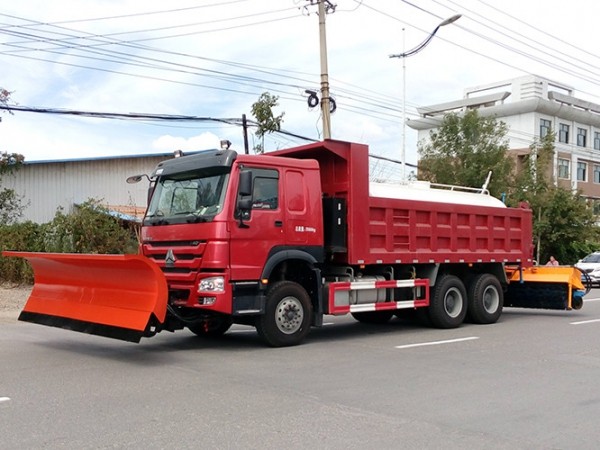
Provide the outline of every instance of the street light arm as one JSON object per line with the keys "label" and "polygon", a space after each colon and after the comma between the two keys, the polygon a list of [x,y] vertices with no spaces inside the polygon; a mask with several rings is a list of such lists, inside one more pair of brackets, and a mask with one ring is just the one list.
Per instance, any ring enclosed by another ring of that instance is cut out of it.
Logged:
{"label": "street light arm", "polygon": [[388,56],[391,58],[402,58],[403,62],[402,66],[403,72],[403,84],[402,107],[402,151],[401,155],[402,169],[402,180],[405,180],[406,161],[405,163],[406,131],[406,91],[405,58],[417,53],[427,46],[441,27],[453,23],[461,17],[459,13],[438,24],[436,27],[424,41],[414,48],[399,54],[393,54]]}
{"label": "street light arm", "polygon": [[403,58],[414,55],[420,51],[429,44],[429,43],[441,27],[452,23],[459,19],[462,16],[459,14],[457,14],[443,21],[439,24],[437,26],[424,41],[414,48],[408,51],[398,54],[394,54],[388,56],[391,58]]}
{"label": "street light arm", "polygon": [[416,47],[410,50],[400,54],[395,54],[388,56],[391,58],[404,58],[413,55],[417,53],[427,46],[432,39],[440,28],[439,24],[428,37]]}

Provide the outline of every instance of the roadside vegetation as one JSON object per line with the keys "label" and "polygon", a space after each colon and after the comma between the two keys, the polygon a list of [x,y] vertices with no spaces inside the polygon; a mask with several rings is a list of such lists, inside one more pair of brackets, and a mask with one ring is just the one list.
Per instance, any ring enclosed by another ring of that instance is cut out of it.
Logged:
{"label": "roadside vegetation", "polygon": [[[0,250],[69,253],[124,254],[135,254],[138,250],[138,225],[120,221],[116,218],[110,215],[108,210],[100,205],[100,200],[90,199],[68,214],[58,209],[53,221],[42,224],[37,224],[30,221],[19,223],[1,223],[0,228]],[[33,283],[33,272],[25,259],[10,257],[0,257],[0,283],[23,284]]]}

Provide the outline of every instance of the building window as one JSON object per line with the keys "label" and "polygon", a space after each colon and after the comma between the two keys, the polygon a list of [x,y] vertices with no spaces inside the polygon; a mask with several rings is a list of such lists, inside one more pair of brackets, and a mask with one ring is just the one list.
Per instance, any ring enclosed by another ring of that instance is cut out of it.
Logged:
{"label": "building window", "polygon": [[600,184],[600,165],[594,165],[594,171],[593,175],[594,179],[594,183]]}
{"label": "building window", "polygon": [[583,162],[578,162],[577,165],[577,180],[579,181],[586,182],[587,180],[587,163]]}
{"label": "building window", "polygon": [[568,143],[569,141],[569,125],[565,124],[560,124],[559,127],[559,142],[564,143]]}
{"label": "building window", "polygon": [[566,179],[570,179],[570,161],[565,159],[559,159],[558,162],[558,177],[561,178]]}
{"label": "building window", "polygon": [[540,138],[544,138],[551,130],[551,121],[546,119],[540,119]]}
{"label": "building window", "polygon": [[593,199],[592,202],[592,208],[593,214],[597,216],[600,215],[600,200],[596,199]]}
{"label": "building window", "polygon": [[594,135],[594,149],[599,150],[600,150],[600,132],[595,132]]}
{"label": "building window", "polygon": [[584,147],[586,147],[587,130],[582,128],[577,128],[577,146]]}

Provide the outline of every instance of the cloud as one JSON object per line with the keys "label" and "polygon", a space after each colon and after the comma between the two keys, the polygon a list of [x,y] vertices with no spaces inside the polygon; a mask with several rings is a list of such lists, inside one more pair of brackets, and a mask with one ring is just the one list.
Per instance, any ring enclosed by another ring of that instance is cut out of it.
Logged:
{"label": "cloud", "polygon": [[[252,103],[266,90],[281,97],[276,113],[285,112],[284,130],[314,138],[322,136],[319,109],[308,110],[303,90],[320,88],[319,24],[315,6],[298,0],[235,2],[178,2],[172,5],[156,0],[139,1],[73,0],[30,0],[3,4],[4,22],[1,86],[15,92],[12,99],[23,106],[30,106],[125,113],[177,114],[219,118],[249,116]],[[574,0],[567,10],[559,0],[548,0],[542,10],[537,3],[507,0],[495,12],[480,2],[467,2],[463,11],[453,11],[453,6],[430,3],[418,8],[408,2],[361,2],[338,0],[336,12],[327,16],[328,71],[332,95],[338,99],[338,110],[332,117],[332,134],[335,139],[368,143],[373,152],[391,157],[400,154],[402,87],[405,80],[408,118],[416,116],[416,107],[460,99],[465,88],[531,72],[572,85],[581,93],[597,93],[593,65],[577,68],[594,56],[582,53],[587,46],[593,52],[595,15],[580,15],[590,7],[582,0]],[[0,126],[2,148],[25,154],[28,160],[166,152],[219,147],[219,139],[230,139],[237,150],[243,147],[242,128],[218,123],[164,123],[53,117],[22,113],[11,116],[3,114]],[[464,14],[457,24],[442,28],[424,51],[403,61],[387,57],[421,43],[440,20],[457,12]],[[552,65],[543,65],[502,45],[533,53],[529,43],[551,53]],[[416,161],[416,131],[406,128],[406,161]],[[300,141],[276,135],[266,137],[268,150],[296,144]],[[586,69],[586,77],[555,71],[565,58],[574,73]],[[28,30],[31,40],[9,34],[18,27]],[[534,31],[527,24],[548,31],[558,39]],[[124,41],[123,45],[109,44],[111,39]],[[55,25],[32,25],[34,20]],[[510,40],[510,35],[526,43]],[[581,50],[567,46],[569,41]],[[571,52],[581,60],[570,59]]]}
{"label": "cloud", "polygon": [[152,149],[165,153],[177,150],[187,151],[220,148],[220,138],[211,132],[205,132],[201,134],[187,138],[169,135],[163,135],[152,142]]}

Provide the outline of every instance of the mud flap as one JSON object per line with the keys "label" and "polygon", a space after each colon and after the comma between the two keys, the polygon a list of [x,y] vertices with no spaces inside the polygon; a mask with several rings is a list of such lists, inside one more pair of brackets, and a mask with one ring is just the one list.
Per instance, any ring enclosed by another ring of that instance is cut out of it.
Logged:
{"label": "mud flap", "polygon": [[573,267],[543,267],[534,267],[506,272],[509,277],[509,285],[504,297],[504,306],[513,307],[562,310],[581,309],[582,301],[585,288],[581,282],[581,272]]}
{"label": "mud flap", "polygon": [[2,252],[3,256],[25,257],[33,267],[35,283],[30,296],[20,316],[20,320],[138,343],[141,337],[151,335],[155,332],[152,328],[163,323],[166,315],[168,292],[166,280],[160,268],[151,260],[141,255],[106,255],[10,252]]}

